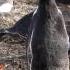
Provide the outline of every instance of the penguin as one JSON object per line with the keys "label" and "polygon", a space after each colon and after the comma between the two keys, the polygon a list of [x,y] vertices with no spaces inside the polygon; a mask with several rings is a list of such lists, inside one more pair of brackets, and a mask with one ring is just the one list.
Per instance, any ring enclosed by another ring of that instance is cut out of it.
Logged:
{"label": "penguin", "polygon": [[37,8],[32,17],[31,23],[33,23],[30,26],[30,34],[31,34],[30,36],[29,45],[32,56],[32,58],[30,64],[31,64],[30,66],[30,70],[69,70],[69,61],[68,54],[69,42],[69,38],[66,30],[65,23],[62,13],[58,8],[56,4],[55,0],[39,0],[38,8]]}

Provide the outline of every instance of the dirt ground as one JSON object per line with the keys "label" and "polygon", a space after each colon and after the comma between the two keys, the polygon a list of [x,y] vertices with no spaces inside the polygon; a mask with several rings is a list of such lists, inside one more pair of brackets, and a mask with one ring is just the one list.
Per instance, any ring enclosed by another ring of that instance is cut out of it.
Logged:
{"label": "dirt ground", "polygon": [[[5,36],[8,38],[3,37],[6,38],[0,42],[0,67],[4,68],[4,70],[27,70],[27,58],[26,53],[27,41],[25,37],[22,37],[18,35],[15,35],[13,36],[12,37],[8,36],[9,37]],[[30,5],[30,3],[25,1],[24,3],[24,0],[14,0],[14,7],[13,7],[11,12],[9,13],[1,13],[0,16],[0,29],[5,28],[3,29],[13,27],[18,20],[19,20],[25,15],[33,11],[33,9],[34,11],[37,6],[34,4],[33,6],[32,1]],[[13,37],[14,39],[11,38]]]}

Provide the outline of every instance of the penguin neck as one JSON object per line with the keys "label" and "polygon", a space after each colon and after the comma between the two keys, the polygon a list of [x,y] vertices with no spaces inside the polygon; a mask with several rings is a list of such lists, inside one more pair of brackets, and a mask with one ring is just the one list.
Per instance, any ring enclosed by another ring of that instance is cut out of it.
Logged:
{"label": "penguin neck", "polygon": [[47,8],[54,7],[55,9],[56,5],[55,0],[39,0],[39,7],[43,7]]}

